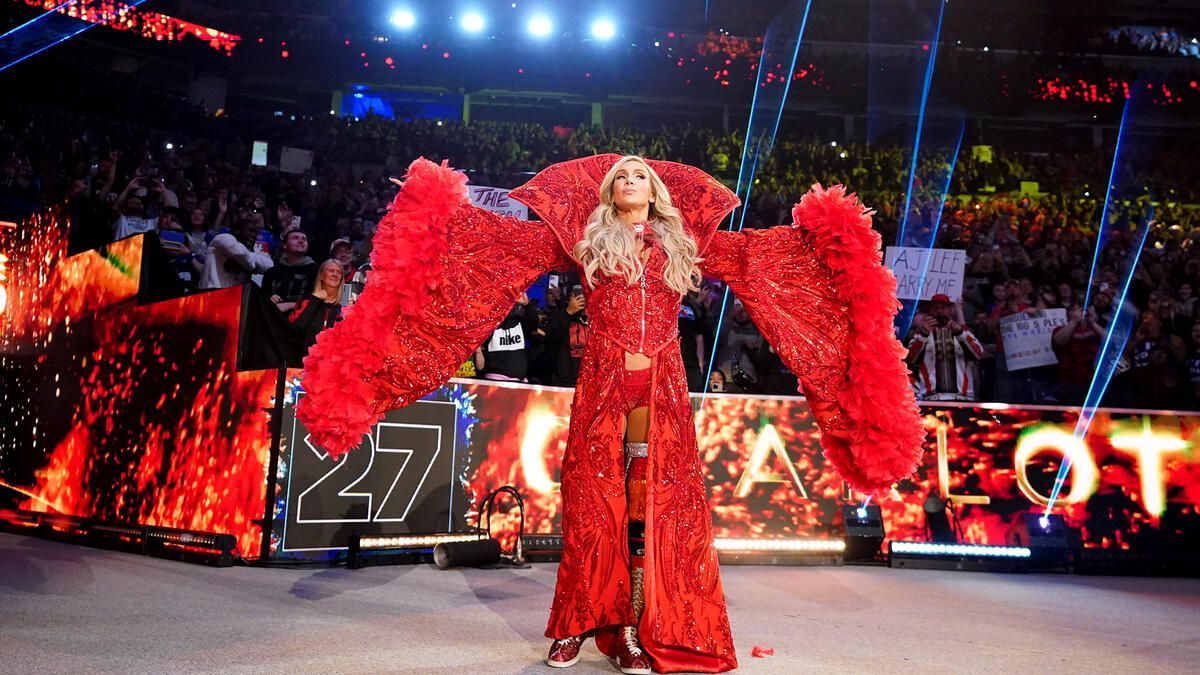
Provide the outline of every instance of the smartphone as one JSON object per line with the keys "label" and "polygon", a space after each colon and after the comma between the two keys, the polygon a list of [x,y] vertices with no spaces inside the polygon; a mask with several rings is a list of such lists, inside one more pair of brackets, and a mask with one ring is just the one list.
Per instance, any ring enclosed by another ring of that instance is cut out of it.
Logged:
{"label": "smartphone", "polygon": [[559,276],[556,274],[549,274],[548,277],[548,288],[559,288]]}

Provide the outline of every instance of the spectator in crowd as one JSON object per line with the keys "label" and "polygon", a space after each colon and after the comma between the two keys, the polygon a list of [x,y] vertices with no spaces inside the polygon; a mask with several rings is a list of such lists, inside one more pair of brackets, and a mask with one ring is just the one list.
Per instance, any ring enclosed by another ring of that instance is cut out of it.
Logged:
{"label": "spectator in crowd", "polygon": [[[742,134],[688,124],[642,129],[614,126],[553,129],[532,123],[405,121],[368,117],[357,121],[323,114],[312,119],[262,116],[244,110],[217,118],[175,108],[169,97],[147,97],[117,77],[90,93],[122,103],[132,95],[142,103],[117,119],[83,108],[69,112],[10,105],[0,116],[0,211],[28,214],[69,197],[71,249],[95,247],[120,234],[175,229],[167,208],[179,203],[198,286],[213,288],[240,282],[253,272],[227,251],[233,241],[253,253],[265,253],[271,242],[265,235],[238,242],[238,223],[248,218],[281,234],[299,218],[311,247],[331,251],[352,283],[355,264],[365,259],[374,225],[393,190],[386,177],[402,172],[402,161],[428,153],[470,170],[473,183],[512,187],[527,179],[519,172],[571,157],[623,148],[694,164],[732,178],[740,171]],[[1195,289],[1200,280],[1200,238],[1196,211],[1180,205],[1200,202],[1200,166],[1186,149],[1161,148],[1144,158],[1130,147],[1127,167],[1147,167],[1121,176],[1122,183],[1162,196],[1141,257],[1137,223],[1145,223],[1145,200],[1116,200],[1110,205],[1112,234],[1096,257],[1096,215],[1102,209],[1112,153],[1039,143],[1023,147],[1011,140],[998,142],[987,159],[963,152],[951,176],[946,158],[954,148],[918,160],[911,198],[910,232],[925,232],[937,247],[965,249],[969,262],[964,279],[963,316],[984,350],[975,392],[1003,402],[1042,401],[1055,386],[1037,370],[1007,372],[997,319],[1020,308],[1069,308],[1090,296],[1094,306],[1080,309],[1102,327],[1112,325],[1117,296],[1125,311],[1155,315],[1162,335],[1184,339],[1186,355],[1172,339],[1164,342],[1168,371],[1190,382],[1187,354],[1196,313]],[[786,221],[786,209],[815,181],[850,184],[877,212],[872,221],[887,243],[894,243],[905,209],[912,156],[900,144],[846,142],[780,133],[771,156],[762,161],[746,219],[748,227]],[[767,389],[773,375],[762,368],[771,353],[751,326],[739,326],[736,307],[719,335],[705,329],[701,344],[690,337],[689,316],[680,316],[681,345],[690,388],[697,388],[719,339],[721,377],[732,382],[733,363]],[[249,166],[244,145],[227,141],[253,133],[271,141],[316,149],[310,173],[293,175]],[[719,312],[724,288],[710,281],[685,305],[708,324]],[[1041,195],[1018,195],[1022,180],[1038,182]],[[1156,346],[1126,350],[1148,364]],[[341,169],[351,161],[385,167],[359,172]],[[1054,345],[1056,349],[1083,349],[1091,338]],[[1169,408],[1195,404],[1190,393],[1178,401],[1158,404]],[[1126,264],[1140,261],[1126,294]],[[220,239],[219,261],[210,261],[208,246]],[[525,377],[539,379],[536,357]],[[554,353],[548,353],[546,372],[555,371]],[[569,299],[547,297],[547,309]],[[1090,277],[1093,259],[1099,262],[1095,281]],[[164,152],[165,132],[175,148]],[[950,196],[942,201],[947,176]]]}
{"label": "spectator in crowd", "polygon": [[764,339],[756,350],[748,351],[748,355],[758,377],[757,382],[757,393],[768,395],[787,395],[794,396],[799,393],[800,385],[798,379],[787,367],[772,346]]}
{"label": "spectator in crowd", "polygon": [[355,253],[351,239],[342,237],[333,242],[330,248],[331,259],[335,260],[342,265],[344,276],[348,279],[352,278],[357,270],[355,263]]}
{"label": "spectator in crowd", "polygon": [[0,220],[18,221],[31,215],[38,209],[42,185],[29,162],[14,154],[6,159],[3,165],[0,165]]}
{"label": "spectator in crowd", "polygon": [[204,208],[200,206],[194,206],[187,212],[189,215],[186,229],[190,248],[197,253],[207,247],[213,237],[220,232],[223,227],[228,207],[227,195],[225,191],[221,191],[216,199],[217,205],[217,215],[210,226],[209,217]]}
{"label": "spectator in crowd", "polygon": [[251,249],[256,242],[259,228],[253,220],[244,216],[236,222],[233,231],[219,234],[213,238],[205,259],[199,285],[201,289],[225,288],[249,282],[249,274],[266,272],[274,265],[268,254],[256,252]]}
{"label": "spectator in crowd", "polygon": [[1099,352],[1106,330],[1099,322],[1094,309],[1084,310],[1077,302],[1068,307],[1067,323],[1054,329],[1052,333],[1052,342],[1058,361],[1056,378],[1059,402],[1072,405],[1082,404],[1092,381]]}
{"label": "spectator in crowd", "polygon": [[687,294],[682,300],[679,316],[679,332],[682,358],[689,390],[695,392],[704,391],[704,374],[708,365],[706,338],[710,338],[713,328],[699,291],[694,291]]}
{"label": "spectator in crowd", "polygon": [[1194,295],[1194,286],[1189,282],[1183,282],[1178,285],[1176,297],[1178,310],[1183,316],[1188,317],[1195,318],[1196,297]]}
{"label": "spectator in crowd", "polygon": [[1188,353],[1186,361],[1186,371],[1188,379],[1190,383],[1190,392],[1192,403],[1200,402],[1200,322],[1193,325],[1191,335],[1189,336]]}
{"label": "spectator in crowd", "polygon": [[143,196],[146,192],[147,185],[156,188],[160,185],[147,179],[138,177],[131,180],[122,192],[113,207],[113,223],[114,233],[113,238],[119,240],[137,234],[153,231],[157,229],[157,218],[146,217],[146,205]]}
{"label": "spectator in crowd", "polygon": [[306,350],[314,344],[319,333],[334,324],[340,317],[340,300],[344,277],[340,264],[332,260],[328,260],[321,264],[310,292],[301,298],[290,311],[289,320],[293,327],[300,335],[305,345]]}
{"label": "spectator in crowd", "polygon": [[565,307],[551,314],[546,342],[555,356],[554,385],[574,388],[578,377],[581,361],[588,337],[589,327],[583,286],[577,284],[572,287]]}
{"label": "spectator in crowd", "polygon": [[723,335],[718,336],[722,343],[717,358],[717,367],[726,375],[725,384],[727,391],[737,391],[742,388],[737,384],[736,372],[742,372],[749,381],[757,381],[757,376],[749,354],[758,350],[764,339],[752,321],[742,302],[734,298],[729,320],[722,331]]}
{"label": "spectator in crowd", "polygon": [[290,312],[301,298],[313,288],[317,275],[319,265],[308,256],[308,237],[299,227],[290,230],[284,235],[281,247],[281,257],[263,276],[262,288],[280,311],[284,313]]}
{"label": "spectator in crowd", "polygon": [[709,377],[708,390],[706,391],[713,393],[722,393],[726,391],[726,378],[723,372],[719,370],[713,370]]}
{"label": "spectator in crowd", "polygon": [[978,375],[977,363],[984,355],[984,348],[974,334],[966,327],[961,304],[954,304],[946,294],[937,294],[931,297],[927,314],[922,315],[920,325],[914,321],[915,331],[908,345],[908,359],[916,373],[917,397],[924,400],[978,401]]}
{"label": "spectator in crowd", "polygon": [[1029,403],[1035,400],[1034,386],[1027,369],[1015,371],[1010,371],[1005,357],[1004,344],[1001,334],[1001,320],[1014,314],[1025,313],[1032,316],[1033,309],[1027,299],[1018,280],[1010,280],[1002,287],[997,287],[996,291],[998,302],[987,317],[989,334],[995,337],[994,395],[1001,400],[1024,403]]}
{"label": "spectator in crowd", "polygon": [[1114,315],[1113,297],[1106,284],[1101,284],[1100,288],[1093,297],[1093,303],[1091,308],[1095,315],[1096,319],[1102,326],[1107,327],[1111,325]]}
{"label": "spectator in crowd", "polygon": [[1191,315],[1187,315],[1180,311],[1176,299],[1164,291],[1159,296],[1157,313],[1161,322],[1163,333],[1185,340],[1190,337],[1192,328],[1195,321]]}
{"label": "spectator in crowd", "polygon": [[527,293],[522,293],[517,303],[488,339],[475,352],[475,368],[486,379],[509,381],[526,381],[529,369],[529,338],[537,329],[537,318],[535,312],[525,312],[530,303]]}

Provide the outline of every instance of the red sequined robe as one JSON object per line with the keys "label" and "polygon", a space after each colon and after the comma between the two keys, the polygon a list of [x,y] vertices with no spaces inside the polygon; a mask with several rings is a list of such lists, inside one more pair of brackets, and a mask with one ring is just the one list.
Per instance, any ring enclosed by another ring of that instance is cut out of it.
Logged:
{"label": "red sequined robe", "polygon": [[[556,639],[594,631],[602,651],[615,654],[617,626],[632,624],[623,445],[618,379],[628,352],[649,354],[652,381],[646,511],[645,604],[638,635],[657,672],[723,672],[737,667],[711,529],[711,518],[676,329],[681,300],[661,279],[666,255],[656,245],[638,285],[607,276],[585,292],[592,331],[580,366],[562,471],[564,551],[546,635]],[[358,447],[364,433],[389,410],[409,404],[445,382],[511,309],[518,295],[545,271],[579,266],[569,255],[598,199],[598,184],[619,156],[608,153],[554,165],[509,195],[537,211],[543,222],[526,222],[489,213],[468,204],[463,174],[417,159],[375,238],[372,281],[340,324],[322,333],[305,361],[305,396],[297,412],[315,440],[334,456]],[[739,199],[699,169],[653,160],[700,251],[702,272],[728,282],[764,335],[799,378],[819,426],[826,457],[856,489],[877,492],[910,473],[921,454],[922,426],[891,325],[897,307],[894,278],[880,263],[879,235],[870,228],[869,212],[839,187],[827,191],[816,186],[794,210],[797,225],[734,233],[715,230]]]}

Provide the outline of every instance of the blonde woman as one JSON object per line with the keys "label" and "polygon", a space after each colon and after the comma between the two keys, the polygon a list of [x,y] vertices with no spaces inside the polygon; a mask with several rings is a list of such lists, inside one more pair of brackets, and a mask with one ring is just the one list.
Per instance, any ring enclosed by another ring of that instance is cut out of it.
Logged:
{"label": "blonde woman", "polygon": [[698,287],[702,274],[721,279],[735,292],[779,356],[801,381],[830,462],[854,488],[878,493],[911,472],[920,456],[923,433],[899,344],[892,335],[896,281],[880,263],[880,241],[866,210],[840,187],[813,190],[794,210],[796,225],[744,232],[716,231],[739,199],[715,179],[687,165],[608,154],[555,164],[509,195],[531,207],[543,220],[533,223],[491,214],[468,204],[464,176],[443,165],[416,160],[375,238],[372,279],[348,318],[320,336],[305,363],[305,396],[297,412],[313,439],[334,457],[359,446],[364,433],[390,409],[408,404],[445,382],[503,318],[521,292],[547,270],[578,269],[583,279],[590,327],[575,392],[561,476],[563,552],[546,635],[553,640],[546,664],[560,668],[575,665],[588,636],[626,673],[728,671],[737,666],[718,566],[704,479],[678,338],[678,316],[683,296]]}
{"label": "blonde woman", "polygon": [[328,259],[318,269],[313,290],[298,301],[289,314],[289,321],[300,334],[306,347],[311,347],[316,341],[317,334],[334,325],[340,316],[340,300],[344,283],[344,273],[341,265],[336,259]]}

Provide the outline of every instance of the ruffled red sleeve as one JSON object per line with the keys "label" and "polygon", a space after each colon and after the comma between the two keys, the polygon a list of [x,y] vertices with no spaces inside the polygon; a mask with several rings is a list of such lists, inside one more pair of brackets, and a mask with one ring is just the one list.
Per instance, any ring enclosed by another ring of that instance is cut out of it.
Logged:
{"label": "ruffled red sleeve", "polygon": [[342,321],[321,333],[304,361],[303,394],[296,411],[315,443],[335,457],[360,446],[362,438],[387,411],[410,404],[446,382],[510,311],[519,295],[546,270],[571,268],[574,264],[546,225],[497,215],[469,204],[465,174],[420,158],[409,167],[403,186],[375,233],[369,282],[355,304],[347,308]]}
{"label": "ruffled red sleeve", "polygon": [[724,280],[744,304],[756,325],[799,380],[822,434],[822,444],[826,457],[853,488],[869,494],[888,490],[893,483],[910,475],[920,460],[925,433],[903,361],[905,351],[893,334],[893,320],[898,307],[895,277],[881,264],[880,235],[871,228],[870,212],[840,185],[826,190],[817,185],[793,209],[795,225],[737,232],[716,232],[701,267],[704,273]]}
{"label": "ruffled red sleeve", "polygon": [[[509,196],[529,206],[554,232],[568,253],[581,238],[589,216],[599,203],[599,188],[605,175],[622,156],[613,152],[558,163],[546,168],[524,185],[512,191]],[[663,181],[675,207],[679,209],[686,229],[696,241],[702,255],[722,219],[741,202],[739,198],[719,181],[697,168],[679,163],[657,160],[646,160]]]}

